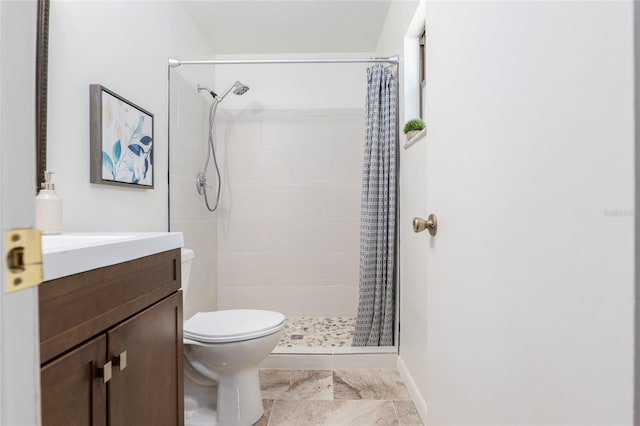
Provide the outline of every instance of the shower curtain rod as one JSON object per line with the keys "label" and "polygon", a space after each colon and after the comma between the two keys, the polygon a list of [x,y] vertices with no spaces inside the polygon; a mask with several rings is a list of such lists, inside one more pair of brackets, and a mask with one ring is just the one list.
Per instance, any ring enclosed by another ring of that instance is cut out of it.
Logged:
{"label": "shower curtain rod", "polygon": [[302,64],[343,63],[388,63],[398,65],[400,61],[399,55],[385,58],[324,58],[302,59],[242,59],[220,60],[180,60],[172,58],[167,59],[169,67],[174,68],[183,65],[218,65],[241,64]]}

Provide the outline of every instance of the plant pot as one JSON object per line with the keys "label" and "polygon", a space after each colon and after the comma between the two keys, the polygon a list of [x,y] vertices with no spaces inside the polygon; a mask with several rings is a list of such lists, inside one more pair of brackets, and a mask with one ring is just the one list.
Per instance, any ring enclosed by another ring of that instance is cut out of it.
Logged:
{"label": "plant pot", "polygon": [[407,142],[408,141],[409,141],[414,137],[422,131],[420,130],[413,130],[406,133]]}

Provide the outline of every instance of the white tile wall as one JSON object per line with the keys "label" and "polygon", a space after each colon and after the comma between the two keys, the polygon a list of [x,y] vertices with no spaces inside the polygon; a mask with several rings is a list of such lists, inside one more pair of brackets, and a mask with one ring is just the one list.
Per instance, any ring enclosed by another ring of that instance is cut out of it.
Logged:
{"label": "white tile wall", "polygon": [[328,197],[327,207],[328,209],[327,216],[339,218],[343,217],[347,218],[352,217],[354,211],[360,211],[361,205],[361,184],[347,185],[336,184],[334,185],[327,185]]}
{"label": "white tile wall", "polygon": [[330,261],[330,279],[333,284],[340,285],[351,285],[358,286],[359,280],[359,261],[360,259],[359,252],[349,251],[343,252],[339,251],[331,252]]}
{"label": "white tile wall", "polygon": [[323,219],[316,219],[304,217],[300,217],[294,219],[290,226],[295,235],[295,246],[301,250],[312,253],[317,252],[327,252],[331,250],[357,252],[359,248],[359,229],[360,223],[359,218],[343,218],[335,219],[331,218]]}
{"label": "white tile wall", "polygon": [[186,319],[197,312],[211,311],[217,309],[217,260],[216,251],[217,241],[215,235],[215,219],[206,219],[204,220],[196,220],[172,221],[172,230],[184,232],[185,246],[194,250],[195,257],[192,263],[190,282],[184,301],[184,315]]}
{"label": "white tile wall", "polygon": [[225,207],[218,220],[218,307],[222,309],[243,308],[274,309],[290,315],[325,316],[354,316],[357,309],[359,257],[360,197],[364,132],[364,110],[313,110],[281,111],[269,110],[238,118],[232,111],[219,114],[218,143],[225,148],[223,161],[226,181],[224,199]]}
{"label": "white tile wall", "polygon": [[234,185],[233,190],[233,196],[230,201],[234,216],[249,218],[254,216],[259,211],[262,218],[291,218],[305,216],[316,218],[325,218],[329,216],[329,197],[330,189],[325,185],[263,184],[258,182],[254,184],[246,183]]}
{"label": "white tile wall", "polygon": [[[207,152],[208,116],[209,103],[199,95],[193,86],[177,74],[172,77],[172,105],[170,145],[170,219],[172,231],[180,231],[184,233],[185,246],[195,251],[195,258],[192,263],[190,283],[184,302],[184,314],[186,318],[200,311],[209,311],[217,309],[217,215],[209,212],[205,207],[203,197],[196,191],[195,176],[203,168]],[[212,166],[207,175],[211,182],[216,183]],[[211,190],[212,199],[215,195],[215,190]]]}
{"label": "white tile wall", "polygon": [[220,309],[246,308],[274,310],[281,312],[289,316],[344,316],[349,315],[354,316],[357,304],[358,292],[358,286],[233,286],[219,285],[218,290],[218,303]]}

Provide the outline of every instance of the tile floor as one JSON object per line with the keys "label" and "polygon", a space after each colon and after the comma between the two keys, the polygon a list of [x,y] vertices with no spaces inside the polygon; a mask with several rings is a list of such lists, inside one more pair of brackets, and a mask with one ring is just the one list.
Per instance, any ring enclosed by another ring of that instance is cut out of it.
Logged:
{"label": "tile floor", "polygon": [[254,426],[422,426],[420,418],[402,380],[397,371],[390,369],[371,370],[361,369],[337,370],[290,370],[262,369],[260,375],[265,414]]}
{"label": "tile floor", "polygon": [[352,342],[353,334],[355,327],[355,317],[287,317],[285,321],[285,328],[277,347],[350,347]]}

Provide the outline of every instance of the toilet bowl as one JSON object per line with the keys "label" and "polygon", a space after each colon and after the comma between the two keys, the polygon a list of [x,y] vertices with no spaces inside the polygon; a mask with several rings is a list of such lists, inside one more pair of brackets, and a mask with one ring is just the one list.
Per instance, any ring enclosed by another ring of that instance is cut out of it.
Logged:
{"label": "toilet bowl", "polygon": [[[283,331],[285,317],[280,313],[271,311],[242,309],[196,313],[183,324],[185,369],[185,426],[250,426],[259,420],[264,411],[258,374],[258,364],[264,360],[277,344]],[[185,295],[187,290],[191,262],[194,257],[193,250],[182,249],[182,284]]]}

